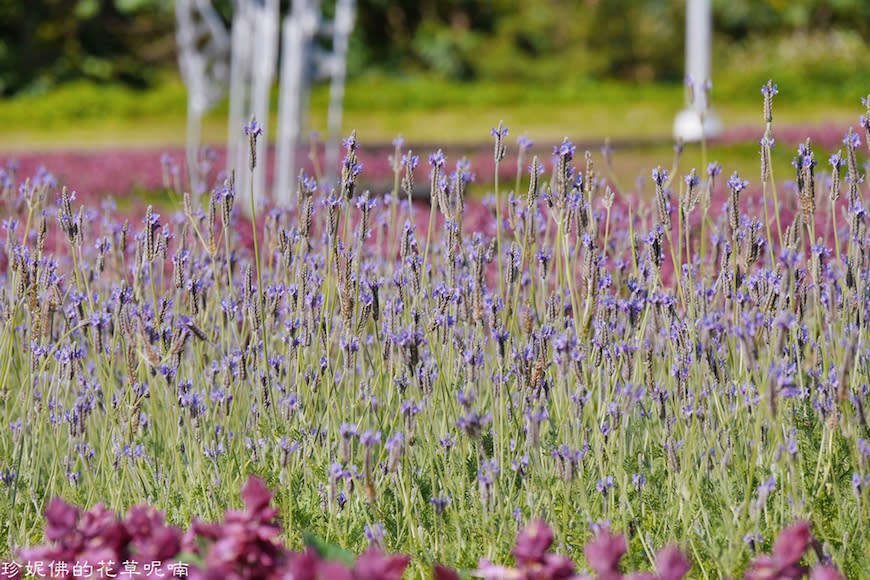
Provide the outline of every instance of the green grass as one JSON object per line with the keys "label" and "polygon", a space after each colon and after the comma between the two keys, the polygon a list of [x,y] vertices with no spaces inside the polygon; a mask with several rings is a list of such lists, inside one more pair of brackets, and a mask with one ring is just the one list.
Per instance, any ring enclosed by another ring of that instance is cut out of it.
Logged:
{"label": "green grass", "polygon": [[[538,142],[556,142],[566,135],[578,140],[670,138],[673,118],[683,105],[683,85],[645,84],[580,80],[559,86],[525,83],[456,83],[432,78],[372,76],[352,81],[347,86],[343,124],[345,133],[355,128],[364,143],[384,143],[401,132],[409,142],[445,144],[445,134],[453,144],[486,141],[490,128],[502,118],[508,127],[522,127]],[[43,150],[81,148],[183,146],[186,105],[185,87],[177,76],[166,72],[156,86],[146,91],[82,82],[67,84],[45,94],[22,96],[0,102],[0,150]],[[790,81],[790,86],[781,84],[777,104],[777,125],[853,121],[859,108],[857,91],[834,93],[822,91],[822,102],[806,98],[807,88]],[[725,78],[721,95],[714,91],[714,103],[726,127],[757,124],[761,116],[760,94],[756,99],[756,85],[736,78]],[[218,144],[226,140],[228,103],[224,102],[208,114],[204,123],[204,142]],[[328,85],[317,85],[311,96],[310,128],[325,132],[328,100]],[[277,94],[273,94],[273,115],[277,109]],[[274,120],[267,135],[274,135]]]}

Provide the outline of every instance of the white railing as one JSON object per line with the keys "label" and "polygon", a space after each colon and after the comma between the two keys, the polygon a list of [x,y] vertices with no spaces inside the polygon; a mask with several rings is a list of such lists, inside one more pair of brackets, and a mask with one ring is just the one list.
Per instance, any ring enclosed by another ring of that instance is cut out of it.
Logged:
{"label": "white railing", "polygon": [[[311,83],[315,80],[328,78],[331,82],[326,157],[326,168],[333,168],[338,160],[348,45],[355,18],[356,0],[337,0],[334,21],[323,19],[318,0],[295,0],[289,13],[281,20],[279,0],[239,0],[235,1],[231,32],[227,30],[209,0],[175,0],[180,69],[188,90],[187,163],[192,189],[201,188],[196,167],[203,115],[229,93],[229,110],[226,169],[237,168],[236,183],[240,191],[247,191],[252,179],[257,203],[266,195],[266,166],[267,140],[260,140],[257,145],[258,164],[252,176],[247,170],[249,142],[242,134],[243,125],[252,117],[268,128],[270,116],[270,95],[278,65],[279,41],[281,46],[281,59],[273,200],[287,204],[291,202],[297,170],[297,151],[304,123]],[[332,47],[328,50],[320,49],[314,40],[324,36]],[[247,195],[237,197],[248,212]]]}

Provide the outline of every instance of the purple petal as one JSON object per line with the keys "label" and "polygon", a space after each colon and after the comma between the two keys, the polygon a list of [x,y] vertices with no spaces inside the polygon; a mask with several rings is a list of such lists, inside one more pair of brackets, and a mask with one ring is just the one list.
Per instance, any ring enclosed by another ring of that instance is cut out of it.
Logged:
{"label": "purple petal", "polygon": [[785,568],[796,564],[799,562],[809,545],[811,537],[810,528],[810,522],[806,521],[800,521],[784,529],[780,533],[773,547],[772,555],[777,566],[781,568]]}
{"label": "purple petal", "polygon": [[676,547],[672,545],[668,545],[658,552],[656,563],[656,568],[661,580],[682,580],[688,573],[691,568],[691,564],[686,556]]}
{"label": "purple petal", "polygon": [[254,513],[268,506],[272,496],[265,484],[261,479],[251,476],[247,484],[242,492],[242,497],[249,512]]}
{"label": "purple petal", "polygon": [[436,564],[433,568],[433,576],[434,580],[461,580],[457,572],[449,568]]}
{"label": "purple petal", "polygon": [[844,580],[844,578],[837,569],[831,566],[826,566],[816,565],[810,571],[810,580]]}
{"label": "purple petal", "polygon": [[377,547],[372,546],[361,555],[357,559],[353,572],[353,577],[358,580],[365,580],[371,578],[376,578],[380,580],[401,580],[405,570],[410,560],[410,556],[402,555],[384,556]]}
{"label": "purple petal", "polygon": [[627,551],[627,545],[625,537],[621,534],[616,536],[612,534],[606,529],[600,533],[589,543],[584,547],[584,554],[588,563],[591,568],[600,574],[607,574],[617,572],[619,562],[621,558]]}
{"label": "purple petal", "polygon": [[51,541],[56,541],[75,531],[80,515],[79,509],[74,506],[68,504],[60,498],[55,497],[50,502],[45,512],[46,522],[45,535]]}
{"label": "purple petal", "polygon": [[552,544],[554,538],[552,530],[543,520],[536,520],[527,525],[525,529],[517,535],[516,541],[516,545],[512,552],[519,565],[524,565],[533,562],[540,562],[546,552]]}

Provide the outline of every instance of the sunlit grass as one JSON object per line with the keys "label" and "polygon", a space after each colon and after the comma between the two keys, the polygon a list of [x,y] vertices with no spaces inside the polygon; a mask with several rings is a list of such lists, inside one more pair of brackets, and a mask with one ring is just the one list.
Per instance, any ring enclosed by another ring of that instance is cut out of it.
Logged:
{"label": "sunlit grass", "polygon": [[[400,132],[412,143],[479,143],[494,119],[502,119],[510,126],[521,127],[538,141],[557,142],[567,135],[578,141],[613,139],[669,139],[674,116],[683,105],[683,85],[579,81],[554,87],[531,84],[457,83],[422,77],[375,77],[352,80],[347,87],[344,116],[344,135],[354,128],[368,143],[387,143]],[[47,150],[79,148],[183,146],[186,105],[185,87],[177,77],[168,72],[154,88],[141,91],[110,85],[104,86],[82,82],[66,85],[45,94],[22,96],[0,102],[0,150]],[[826,107],[802,98],[783,98],[777,111],[777,124],[809,124],[854,122],[854,108],[858,99],[832,95]],[[757,124],[761,111],[755,99],[736,99],[714,93],[714,102],[726,128]],[[227,132],[227,106],[224,102],[206,116],[203,129],[203,142],[211,144],[225,143]],[[308,128],[325,132],[329,87],[320,84],[313,89]],[[277,112],[277,93],[273,94],[272,114]],[[275,135],[274,118],[268,134]]]}

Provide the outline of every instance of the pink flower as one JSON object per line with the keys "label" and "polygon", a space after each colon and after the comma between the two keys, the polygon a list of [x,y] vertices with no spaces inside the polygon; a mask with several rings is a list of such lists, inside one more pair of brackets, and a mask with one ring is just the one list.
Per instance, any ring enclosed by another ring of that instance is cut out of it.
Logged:
{"label": "pink flower", "polygon": [[476,570],[472,574],[485,580],[522,580],[528,577],[524,573],[517,569],[504,566],[497,565],[485,559],[481,559]]}
{"label": "pink flower", "polygon": [[808,569],[799,563],[811,541],[810,522],[806,521],[800,521],[781,531],[773,547],[772,555],[761,555],[750,563],[750,567],[745,574],[745,580],[790,580],[802,578]]}
{"label": "pink flower", "polygon": [[517,536],[515,548],[512,552],[516,561],[516,568],[496,565],[484,559],[480,561],[476,574],[488,580],[506,580],[517,579],[540,580],[558,580],[575,578],[575,563],[569,557],[562,555],[547,553],[553,542],[553,531],[543,520],[538,520],[531,523]]}
{"label": "pink flower", "polygon": [[[249,514],[257,514],[268,507],[272,497],[272,495],[262,480],[254,476],[250,476],[247,484],[241,493]],[[276,512],[266,517],[266,519],[270,519],[277,514],[277,510],[273,510]]]}
{"label": "pink flower", "polygon": [[275,520],[278,510],[270,506],[271,494],[262,481],[252,476],[241,493],[247,509],[243,511],[227,510],[223,523],[208,523],[195,521],[180,543],[184,550],[203,556],[198,539],[210,540],[204,556],[207,569],[198,571],[198,578],[223,577],[227,578],[248,577],[255,569],[257,578],[269,578],[276,574],[287,554],[286,549],[280,541],[279,536],[281,529]]}
{"label": "pink flower", "polygon": [[622,535],[614,535],[608,530],[604,530],[595,537],[591,542],[587,544],[584,550],[584,554],[590,567],[599,574],[602,575],[618,573],[618,565],[620,560],[627,550],[626,538]]}
{"label": "pink flower", "polygon": [[794,565],[782,567],[777,564],[774,558],[768,555],[762,555],[754,560],[750,565],[744,576],[744,580],[797,580],[803,577],[806,572],[806,568],[798,565]]}
{"label": "pink flower", "polygon": [[776,564],[783,568],[798,564],[809,545],[811,539],[810,522],[806,521],[799,521],[781,531],[773,547],[773,557]]}
{"label": "pink flower", "polygon": [[540,562],[552,544],[554,538],[552,530],[543,520],[535,520],[526,526],[524,530],[517,535],[516,541],[516,545],[512,552],[518,565],[522,566],[532,562]]}
{"label": "pink flower", "polygon": [[317,553],[314,549],[310,548],[303,552],[290,554],[286,563],[273,578],[291,580],[353,580],[353,575],[345,566],[338,562],[321,560]]}
{"label": "pink flower", "polygon": [[132,538],[131,543],[132,551],[140,561],[166,561],[176,556],[181,548],[181,529],[164,526],[164,515],[150,506],[137,506],[130,509],[124,523],[126,530]]}
{"label": "pink flower", "polygon": [[691,567],[691,563],[679,549],[672,545],[668,545],[661,549],[657,555],[656,564],[656,569],[661,580],[682,580],[688,573]]}
{"label": "pink flower", "polygon": [[51,541],[56,541],[72,533],[76,528],[79,518],[80,513],[78,508],[70,505],[60,498],[55,497],[50,501],[45,514],[47,524],[45,530],[46,538]]}
{"label": "pink flower", "polygon": [[436,564],[433,568],[433,574],[434,580],[461,580],[457,572],[449,568]]}
{"label": "pink flower", "polygon": [[378,548],[372,546],[368,550],[358,557],[353,570],[353,577],[357,580],[375,579],[380,580],[401,580],[405,570],[410,560],[410,556],[402,555],[385,556]]}
{"label": "pink flower", "polygon": [[810,570],[810,580],[844,580],[844,578],[834,567],[817,565]]}
{"label": "pink flower", "polygon": [[[33,561],[38,560],[71,563],[87,561],[91,562],[108,561],[116,562],[111,572],[117,572],[121,562],[125,560],[129,554],[128,545],[130,537],[123,525],[112,512],[106,510],[103,504],[99,504],[89,511],[82,514],[78,508],[71,506],[59,498],[55,498],[50,501],[46,511],[46,536],[49,541],[54,542],[54,546],[38,546],[23,550],[19,554],[22,561]],[[72,578],[71,571],[65,578]]]}
{"label": "pink flower", "polygon": [[542,580],[568,580],[576,578],[575,573],[576,566],[573,560],[567,556],[556,554],[544,554],[541,564],[532,567],[530,571],[529,577]]}

